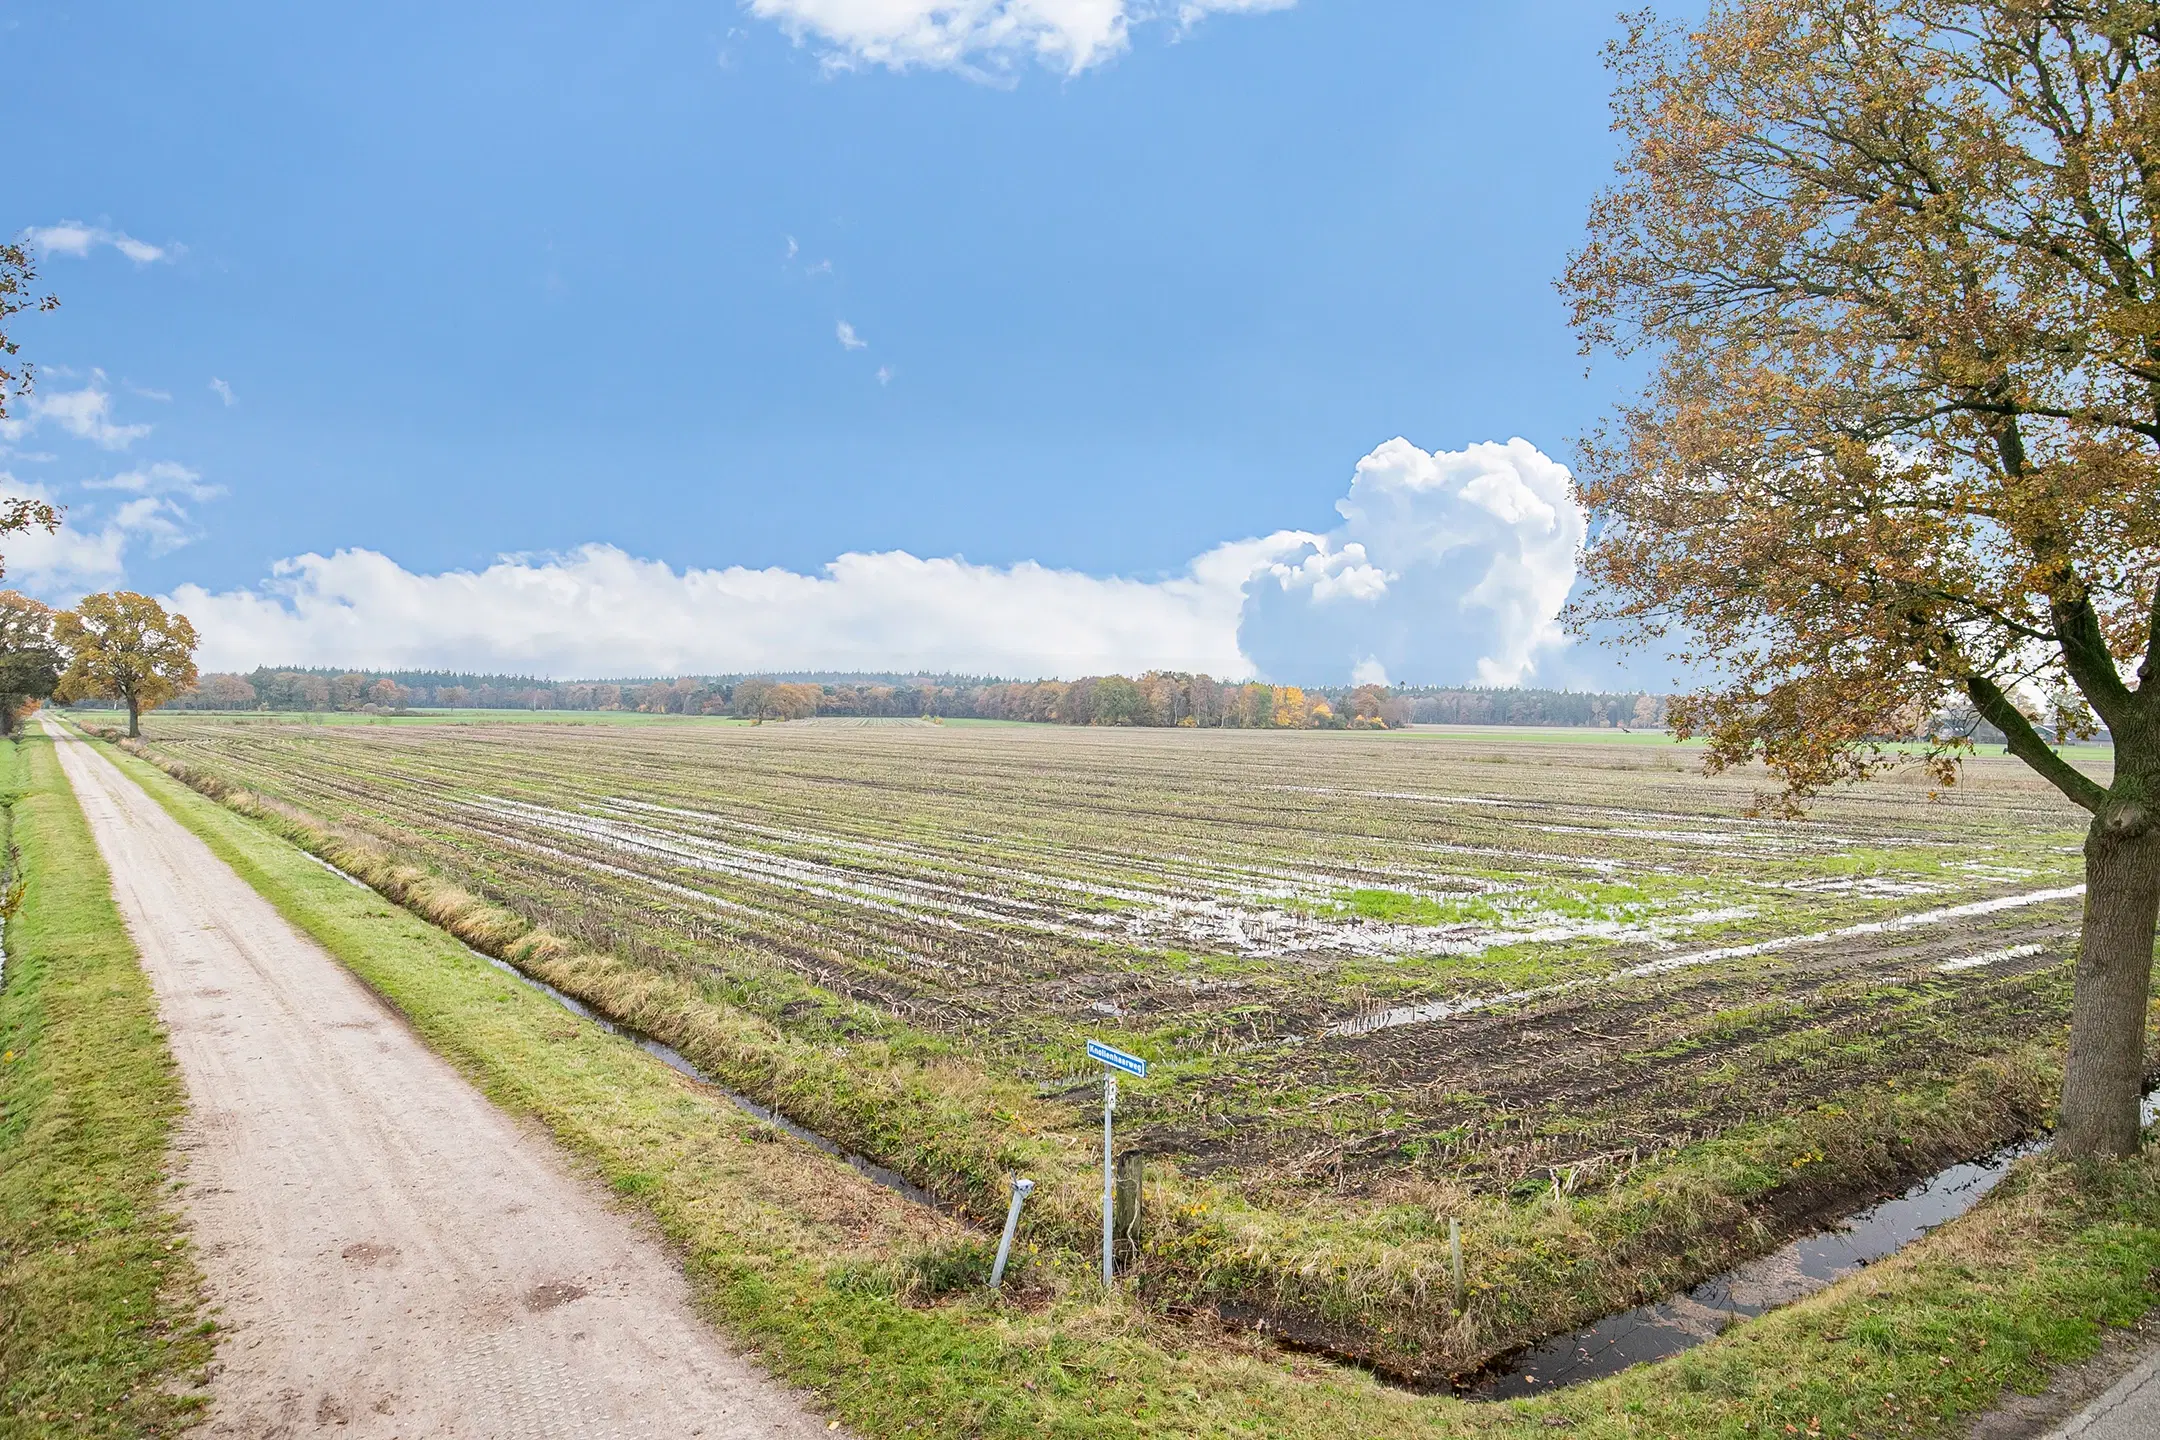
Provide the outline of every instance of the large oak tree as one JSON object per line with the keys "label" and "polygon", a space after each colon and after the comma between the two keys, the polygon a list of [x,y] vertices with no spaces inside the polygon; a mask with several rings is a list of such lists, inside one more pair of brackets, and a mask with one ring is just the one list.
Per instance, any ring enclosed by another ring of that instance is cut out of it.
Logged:
{"label": "large oak tree", "polygon": [[[1682,729],[1709,736],[1713,766],[1760,757],[1784,780],[1786,804],[1894,759],[1876,741],[1953,701],[1966,702],[2007,737],[2010,750],[2091,815],[2085,850],[2088,884],[2058,1139],[2073,1154],[2123,1154],[2135,1149],[2160,880],[2160,270],[2160,5],[2089,0],[1718,0],[1692,31],[1639,15],[1611,52],[1621,161],[1562,283],[1586,345],[1647,357],[1646,387],[1585,446],[1583,493],[1604,523],[1585,560],[1597,589],[1577,617],[1657,640],[1719,677],[1675,712]],[[2102,726],[2115,742],[2112,774],[2095,779],[2050,741]],[[1941,741],[1927,758],[1946,784],[1955,779],[1956,741]]]}
{"label": "large oak tree", "polygon": [[121,700],[128,709],[130,737],[139,735],[140,712],[157,707],[196,682],[199,674],[192,655],[199,639],[186,616],[168,613],[153,597],[122,591],[85,596],[75,609],[57,615],[53,634],[69,660],[54,692],[60,700],[103,698]]}

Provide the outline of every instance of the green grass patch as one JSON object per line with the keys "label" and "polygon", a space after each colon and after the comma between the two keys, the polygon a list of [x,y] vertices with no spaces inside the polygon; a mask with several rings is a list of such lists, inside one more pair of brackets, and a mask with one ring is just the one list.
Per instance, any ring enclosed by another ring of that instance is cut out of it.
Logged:
{"label": "green grass patch", "polygon": [[1478,897],[1443,900],[1386,889],[1363,888],[1340,892],[1336,898],[1339,911],[1361,918],[1399,924],[1427,926],[1473,922],[1497,924],[1505,918],[1492,905]]}
{"label": "green grass patch", "polygon": [[180,1383],[210,1360],[209,1327],[198,1323],[199,1280],[174,1213],[163,1202],[170,1130],[185,1101],[139,960],[112,902],[109,877],[47,738],[0,744],[0,801],[9,808],[23,889],[20,908],[6,926],[6,975],[0,994],[0,1436],[153,1436],[177,1433],[203,1403]]}
{"label": "green grass patch", "polygon": [[1431,895],[1384,888],[1339,889],[1320,902],[1293,900],[1281,902],[1285,908],[1322,918],[1370,920],[1390,924],[1425,927],[1473,924],[1498,929],[1517,929],[1560,921],[1638,921],[1683,903],[1706,905],[1714,898],[1708,887],[1649,874],[1634,882],[1590,880],[1569,884],[1534,883],[1518,874],[1503,874],[1503,884],[1480,893]]}

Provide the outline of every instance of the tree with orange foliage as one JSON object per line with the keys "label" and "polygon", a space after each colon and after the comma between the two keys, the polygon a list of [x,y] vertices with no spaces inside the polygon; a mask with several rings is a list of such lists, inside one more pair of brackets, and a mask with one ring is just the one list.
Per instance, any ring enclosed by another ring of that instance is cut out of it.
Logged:
{"label": "tree with orange foliage", "polygon": [[0,591],[0,736],[14,735],[25,713],[54,692],[59,676],[59,652],[54,636],[54,612],[37,600],[13,591]]}
{"label": "tree with orange foliage", "polygon": [[[2080,0],[1720,0],[1691,33],[1639,16],[1611,53],[1622,160],[1561,283],[1585,346],[1646,354],[1654,363],[1646,388],[1585,446],[1582,495],[1602,523],[1585,559],[1596,590],[1575,623],[1606,621],[1708,668],[1719,678],[1670,709],[1676,733],[1707,736],[1712,769],[1761,758],[1784,784],[1783,806],[1897,760],[1881,742],[1911,714],[1961,698],[2007,737],[2009,749],[2089,815],[2085,912],[2060,1113],[2059,1146],[2076,1155],[2134,1151],[2160,884],[2160,316],[2160,4]],[[2113,776],[2095,780],[2050,742],[2105,727],[2115,743]],[[1923,757],[1946,786],[1968,742],[1951,737]],[[2044,701],[2053,737],[2025,713]]]}
{"label": "tree with orange foliage", "polygon": [[122,591],[85,596],[74,610],[59,613],[54,624],[55,639],[70,660],[54,691],[59,700],[105,698],[123,701],[129,713],[128,735],[138,737],[140,712],[160,705],[196,682],[199,676],[193,657],[198,635],[185,615],[168,614],[153,597]]}

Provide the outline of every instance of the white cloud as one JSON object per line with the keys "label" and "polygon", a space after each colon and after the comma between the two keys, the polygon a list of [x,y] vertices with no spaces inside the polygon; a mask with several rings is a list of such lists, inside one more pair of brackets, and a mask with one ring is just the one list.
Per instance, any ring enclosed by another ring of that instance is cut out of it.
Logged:
{"label": "white cloud", "polygon": [[83,481],[84,489],[121,491],[141,495],[178,495],[196,501],[212,499],[225,493],[223,487],[203,483],[198,473],[178,463],[161,461],[110,477]]}
{"label": "white cloud", "polygon": [[1266,542],[1247,541],[1210,551],[1177,578],[1151,581],[1097,577],[1025,563],[1003,568],[894,552],[843,555],[813,576],[780,569],[674,569],[600,544],[553,557],[508,557],[479,572],[416,575],[375,551],[351,550],[284,561],[262,590],[217,593],[183,585],[169,598],[202,630],[205,668],[250,668],[259,663],[347,663],[509,669],[591,676],[804,669],[930,669],[1018,675],[1068,675],[1157,666],[1235,675],[1251,673],[1235,639],[1245,580],[1266,557]]}
{"label": "white cloud", "polygon": [[877,381],[881,386],[888,385],[896,373],[893,367],[889,365],[881,365],[875,373]]}
{"label": "white cloud", "polygon": [[1178,20],[1181,26],[1189,27],[1214,14],[1254,14],[1292,8],[1297,0],[1183,0],[1178,9]]}
{"label": "white cloud", "polygon": [[[844,69],[862,65],[953,70],[982,79],[1001,75],[1030,60],[1073,76],[1124,52],[1132,24],[1170,17],[1168,6],[1155,0],[746,0],[752,14],[777,23],[798,43],[818,43],[827,68]],[[1187,0],[1174,11],[1177,24],[1186,29],[1210,13],[1250,13],[1289,7],[1295,0]]]}
{"label": "white cloud", "polygon": [[205,483],[196,471],[173,462],[159,460],[115,475],[81,481],[82,492],[113,492],[118,503],[98,497],[71,499],[47,486],[0,471],[0,494],[37,499],[65,507],[61,526],[53,534],[35,529],[0,539],[7,574],[5,584],[58,604],[70,604],[85,591],[113,588],[126,582],[129,557],[134,554],[164,555],[193,541],[199,534],[185,502],[209,501],[225,493],[222,487]]}
{"label": "white cloud", "polygon": [[110,246],[138,265],[171,259],[178,247],[161,247],[134,238],[122,232],[85,224],[79,221],[63,221],[54,226],[30,228],[23,233],[26,240],[34,247],[51,255],[85,257],[97,246]]}
{"label": "white cloud", "polygon": [[[5,584],[60,604],[69,604],[88,591],[110,588],[125,582],[129,551],[146,546],[152,554],[166,553],[192,538],[186,514],[177,503],[160,495],[143,495],[100,517],[86,506],[71,506],[56,533],[35,529],[9,536],[0,545],[6,571]],[[57,503],[57,497],[47,488],[0,471],[0,493]]]}
{"label": "white cloud", "polygon": [[163,555],[190,542],[197,535],[188,522],[188,513],[175,502],[162,496],[147,495],[125,502],[115,511],[107,526],[134,540],[147,540],[151,555]]}
{"label": "white cloud", "polygon": [[1368,537],[1385,563],[1401,567],[1485,562],[1484,571],[1459,603],[1462,608],[1488,610],[1498,624],[1497,652],[1478,659],[1478,679],[1486,684],[1513,685],[1530,675],[1538,651],[1567,643],[1557,618],[1574,580],[1586,523],[1567,470],[1522,439],[1474,445],[1460,452],[1427,453],[1398,436],[1359,461],[1350,494],[1336,506],[1350,534]]}
{"label": "white cloud", "polygon": [[[1284,531],[1215,546],[1169,578],[1102,577],[1026,563],[1000,567],[896,552],[845,554],[814,574],[740,567],[680,570],[599,544],[560,555],[507,557],[480,571],[417,575],[376,551],[349,550],[282,561],[261,588],[216,593],[185,585],[170,597],[203,631],[206,667],[248,669],[259,663],[367,664],[514,670],[583,677],[800,670],[951,670],[1030,677],[1170,668],[1297,681],[1520,683],[1564,641],[1554,622],[1574,575],[1583,522],[1566,470],[1523,440],[1429,453],[1397,438],[1358,462],[1334,532]],[[185,493],[171,477],[151,499]]]}
{"label": "white cloud", "polygon": [[22,418],[0,423],[0,439],[12,441],[47,422],[107,450],[123,450],[153,429],[148,425],[120,425],[111,418],[111,393],[105,388],[103,372],[94,372],[90,383],[77,391],[35,391],[22,401]]}
{"label": "white cloud", "polygon": [[1318,604],[1338,600],[1373,600],[1384,594],[1393,576],[1369,563],[1365,545],[1355,541],[1339,542],[1332,537],[1299,533],[1295,537],[1308,548],[1301,558],[1270,565],[1269,572],[1284,590],[1306,590]]}
{"label": "white cloud", "polygon": [[226,407],[233,407],[237,401],[231,386],[221,378],[213,377],[209,382],[209,387],[221,400]]}
{"label": "white cloud", "polygon": [[860,338],[853,326],[844,319],[836,323],[836,335],[839,342],[844,349],[852,351],[867,348],[868,342]]}
{"label": "white cloud", "polygon": [[1426,452],[1399,436],[1374,449],[1357,463],[1348,494],[1335,507],[1345,523],[1326,535],[1304,535],[1303,545],[1269,565],[1280,599],[1258,590],[1244,630],[1247,650],[1265,671],[1312,675],[1341,666],[1342,655],[1361,657],[1401,678],[1512,685],[1532,678],[1540,659],[1567,643],[1557,618],[1573,582],[1585,525],[1567,470],[1523,439],[1476,444],[1455,452]]}

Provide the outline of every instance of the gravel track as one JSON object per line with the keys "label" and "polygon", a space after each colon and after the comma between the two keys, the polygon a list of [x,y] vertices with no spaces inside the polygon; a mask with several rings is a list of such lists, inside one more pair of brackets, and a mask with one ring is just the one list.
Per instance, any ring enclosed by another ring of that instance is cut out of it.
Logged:
{"label": "gravel track", "polygon": [[185,1158],[183,1200],[221,1330],[205,1435],[220,1437],[824,1436],[828,1431],[796,1395],[729,1350],[691,1308],[685,1279],[660,1242],[568,1167],[550,1141],[496,1110],[327,953],[299,932],[92,746],[45,721],[114,879],[115,899],[144,960],[191,1102],[175,1140]]}

